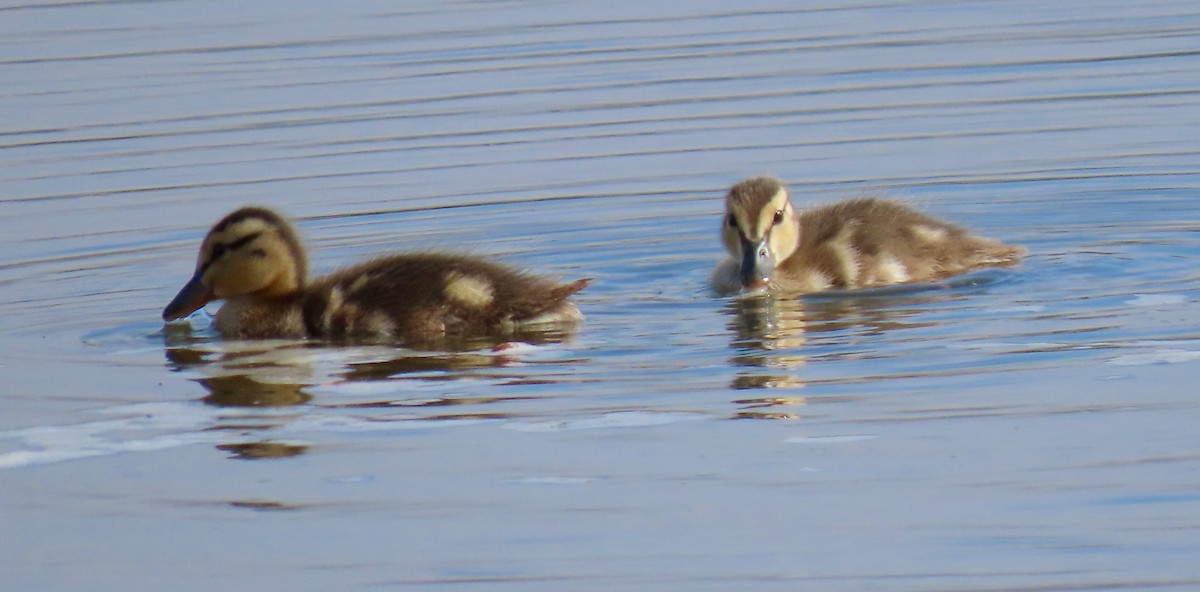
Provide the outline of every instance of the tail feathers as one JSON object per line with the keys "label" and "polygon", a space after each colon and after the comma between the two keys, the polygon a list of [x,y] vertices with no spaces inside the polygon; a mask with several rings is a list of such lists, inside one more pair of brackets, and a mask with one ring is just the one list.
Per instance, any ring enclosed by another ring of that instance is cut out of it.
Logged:
{"label": "tail feathers", "polygon": [[995,243],[986,249],[981,249],[979,256],[979,265],[990,265],[1001,266],[1014,265],[1022,260],[1027,251],[1023,247],[999,243]]}
{"label": "tail feathers", "polygon": [[560,301],[577,293],[589,285],[593,279],[590,278],[583,278],[569,283],[556,286],[551,292],[551,300]]}
{"label": "tail feathers", "polygon": [[567,301],[569,297],[579,292],[591,283],[591,278],[586,278],[555,286],[536,296],[529,296],[524,302],[517,305],[511,318],[520,323],[535,323],[569,321],[577,320],[581,318],[575,305]]}

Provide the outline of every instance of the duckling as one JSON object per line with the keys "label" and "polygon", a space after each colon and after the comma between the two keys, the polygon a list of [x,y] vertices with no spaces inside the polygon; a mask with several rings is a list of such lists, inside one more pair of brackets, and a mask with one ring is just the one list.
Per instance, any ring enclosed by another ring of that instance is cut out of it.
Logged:
{"label": "duckling", "polygon": [[276,212],[260,207],[245,207],[228,214],[213,226],[201,245],[194,275],[163,311],[164,322],[186,317],[212,300],[225,300],[214,319],[214,327],[223,337],[244,339],[271,338],[366,339],[422,344],[448,337],[486,337],[507,335],[522,329],[575,323],[583,318],[578,309],[568,298],[589,284],[589,278],[559,284],[488,261],[460,255],[427,253],[399,254],[377,258],[308,282],[306,254],[292,226]]}
{"label": "duckling", "polygon": [[796,214],[783,183],[771,177],[756,177],[733,185],[726,197],[721,239],[732,257],[719,265],[712,276],[713,287],[722,293],[769,288],[788,293],[805,293],[831,289],[849,289],[942,279],[982,267],[1013,265],[1019,261],[1025,249],[972,235],[958,226],[933,218],[898,203],[876,198],[853,199]]}

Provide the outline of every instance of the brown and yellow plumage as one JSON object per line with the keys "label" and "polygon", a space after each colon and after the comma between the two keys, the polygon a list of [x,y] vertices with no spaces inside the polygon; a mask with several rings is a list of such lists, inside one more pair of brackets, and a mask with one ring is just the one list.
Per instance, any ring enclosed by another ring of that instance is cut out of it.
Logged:
{"label": "brown and yellow plumage", "polygon": [[583,318],[569,297],[589,284],[587,279],[561,284],[518,271],[493,262],[462,255],[427,253],[400,254],[380,257],[308,282],[305,252],[291,226],[279,215],[265,208],[247,207],[233,212],[214,225],[202,243],[194,275],[162,313],[166,321],[185,317],[212,300],[225,300],[214,321],[217,332],[228,338],[302,338],[392,340],[420,344],[445,338],[501,336],[535,326],[572,324]]}
{"label": "brown and yellow plumage", "polygon": [[963,228],[931,217],[895,202],[874,198],[853,199],[796,214],[786,190],[778,180],[760,176],[734,185],[726,196],[722,232],[723,241],[732,258],[722,263],[713,274],[713,286],[724,293],[768,288],[787,293],[805,293],[831,289],[849,289],[938,280],[983,267],[1014,265],[1024,253],[1023,248],[972,235]]}

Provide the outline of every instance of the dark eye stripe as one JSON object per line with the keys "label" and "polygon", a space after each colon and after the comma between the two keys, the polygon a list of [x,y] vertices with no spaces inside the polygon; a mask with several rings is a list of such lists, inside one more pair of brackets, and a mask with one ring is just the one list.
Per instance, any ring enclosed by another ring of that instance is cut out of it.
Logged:
{"label": "dark eye stripe", "polygon": [[262,232],[253,232],[231,243],[217,243],[213,244],[210,255],[206,262],[201,267],[201,274],[217,260],[224,256],[228,252],[236,250],[248,244],[260,236]]}
{"label": "dark eye stripe", "polygon": [[745,235],[743,231],[738,224],[735,216],[733,213],[729,213],[726,219],[726,223],[728,227],[736,232],[739,237],[745,240]]}
{"label": "dark eye stripe", "polygon": [[227,245],[229,250],[234,250],[238,249],[259,237],[262,232],[254,232],[243,237]]}

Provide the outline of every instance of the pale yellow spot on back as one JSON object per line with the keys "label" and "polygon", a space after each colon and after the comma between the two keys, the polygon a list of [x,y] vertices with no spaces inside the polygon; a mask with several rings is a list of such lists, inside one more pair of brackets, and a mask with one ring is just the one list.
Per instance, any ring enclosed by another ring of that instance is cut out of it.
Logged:
{"label": "pale yellow spot on back", "polygon": [[814,270],[807,276],[802,284],[801,291],[806,292],[817,292],[829,289],[833,287],[833,281],[825,274],[819,271]]}
{"label": "pale yellow spot on back", "polygon": [[945,229],[926,226],[921,224],[917,224],[910,227],[912,232],[915,237],[927,243],[938,244],[944,242],[947,237],[947,232]]}
{"label": "pale yellow spot on back", "polygon": [[905,265],[894,257],[890,255],[882,255],[877,262],[876,277],[876,281],[881,284],[898,283],[902,283],[910,280],[910,275]]}
{"label": "pale yellow spot on back", "polygon": [[455,272],[451,272],[443,292],[447,298],[469,308],[482,308],[491,304],[494,298],[494,289],[490,282],[485,278],[466,275]]}
{"label": "pale yellow spot on back", "polygon": [[848,225],[839,232],[827,245],[839,261],[846,286],[851,287],[855,286],[859,280],[860,270],[860,257],[852,242],[852,236],[855,230],[854,225]]}
{"label": "pale yellow spot on back", "polygon": [[352,294],[364,288],[371,280],[371,276],[367,274],[364,274],[355,279],[347,288],[347,293]]}
{"label": "pale yellow spot on back", "polygon": [[333,318],[336,313],[341,312],[344,301],[341,289],[335,286],[330,290],[323,316],[322,321],[324,328],[327,332],[332,330]]}

